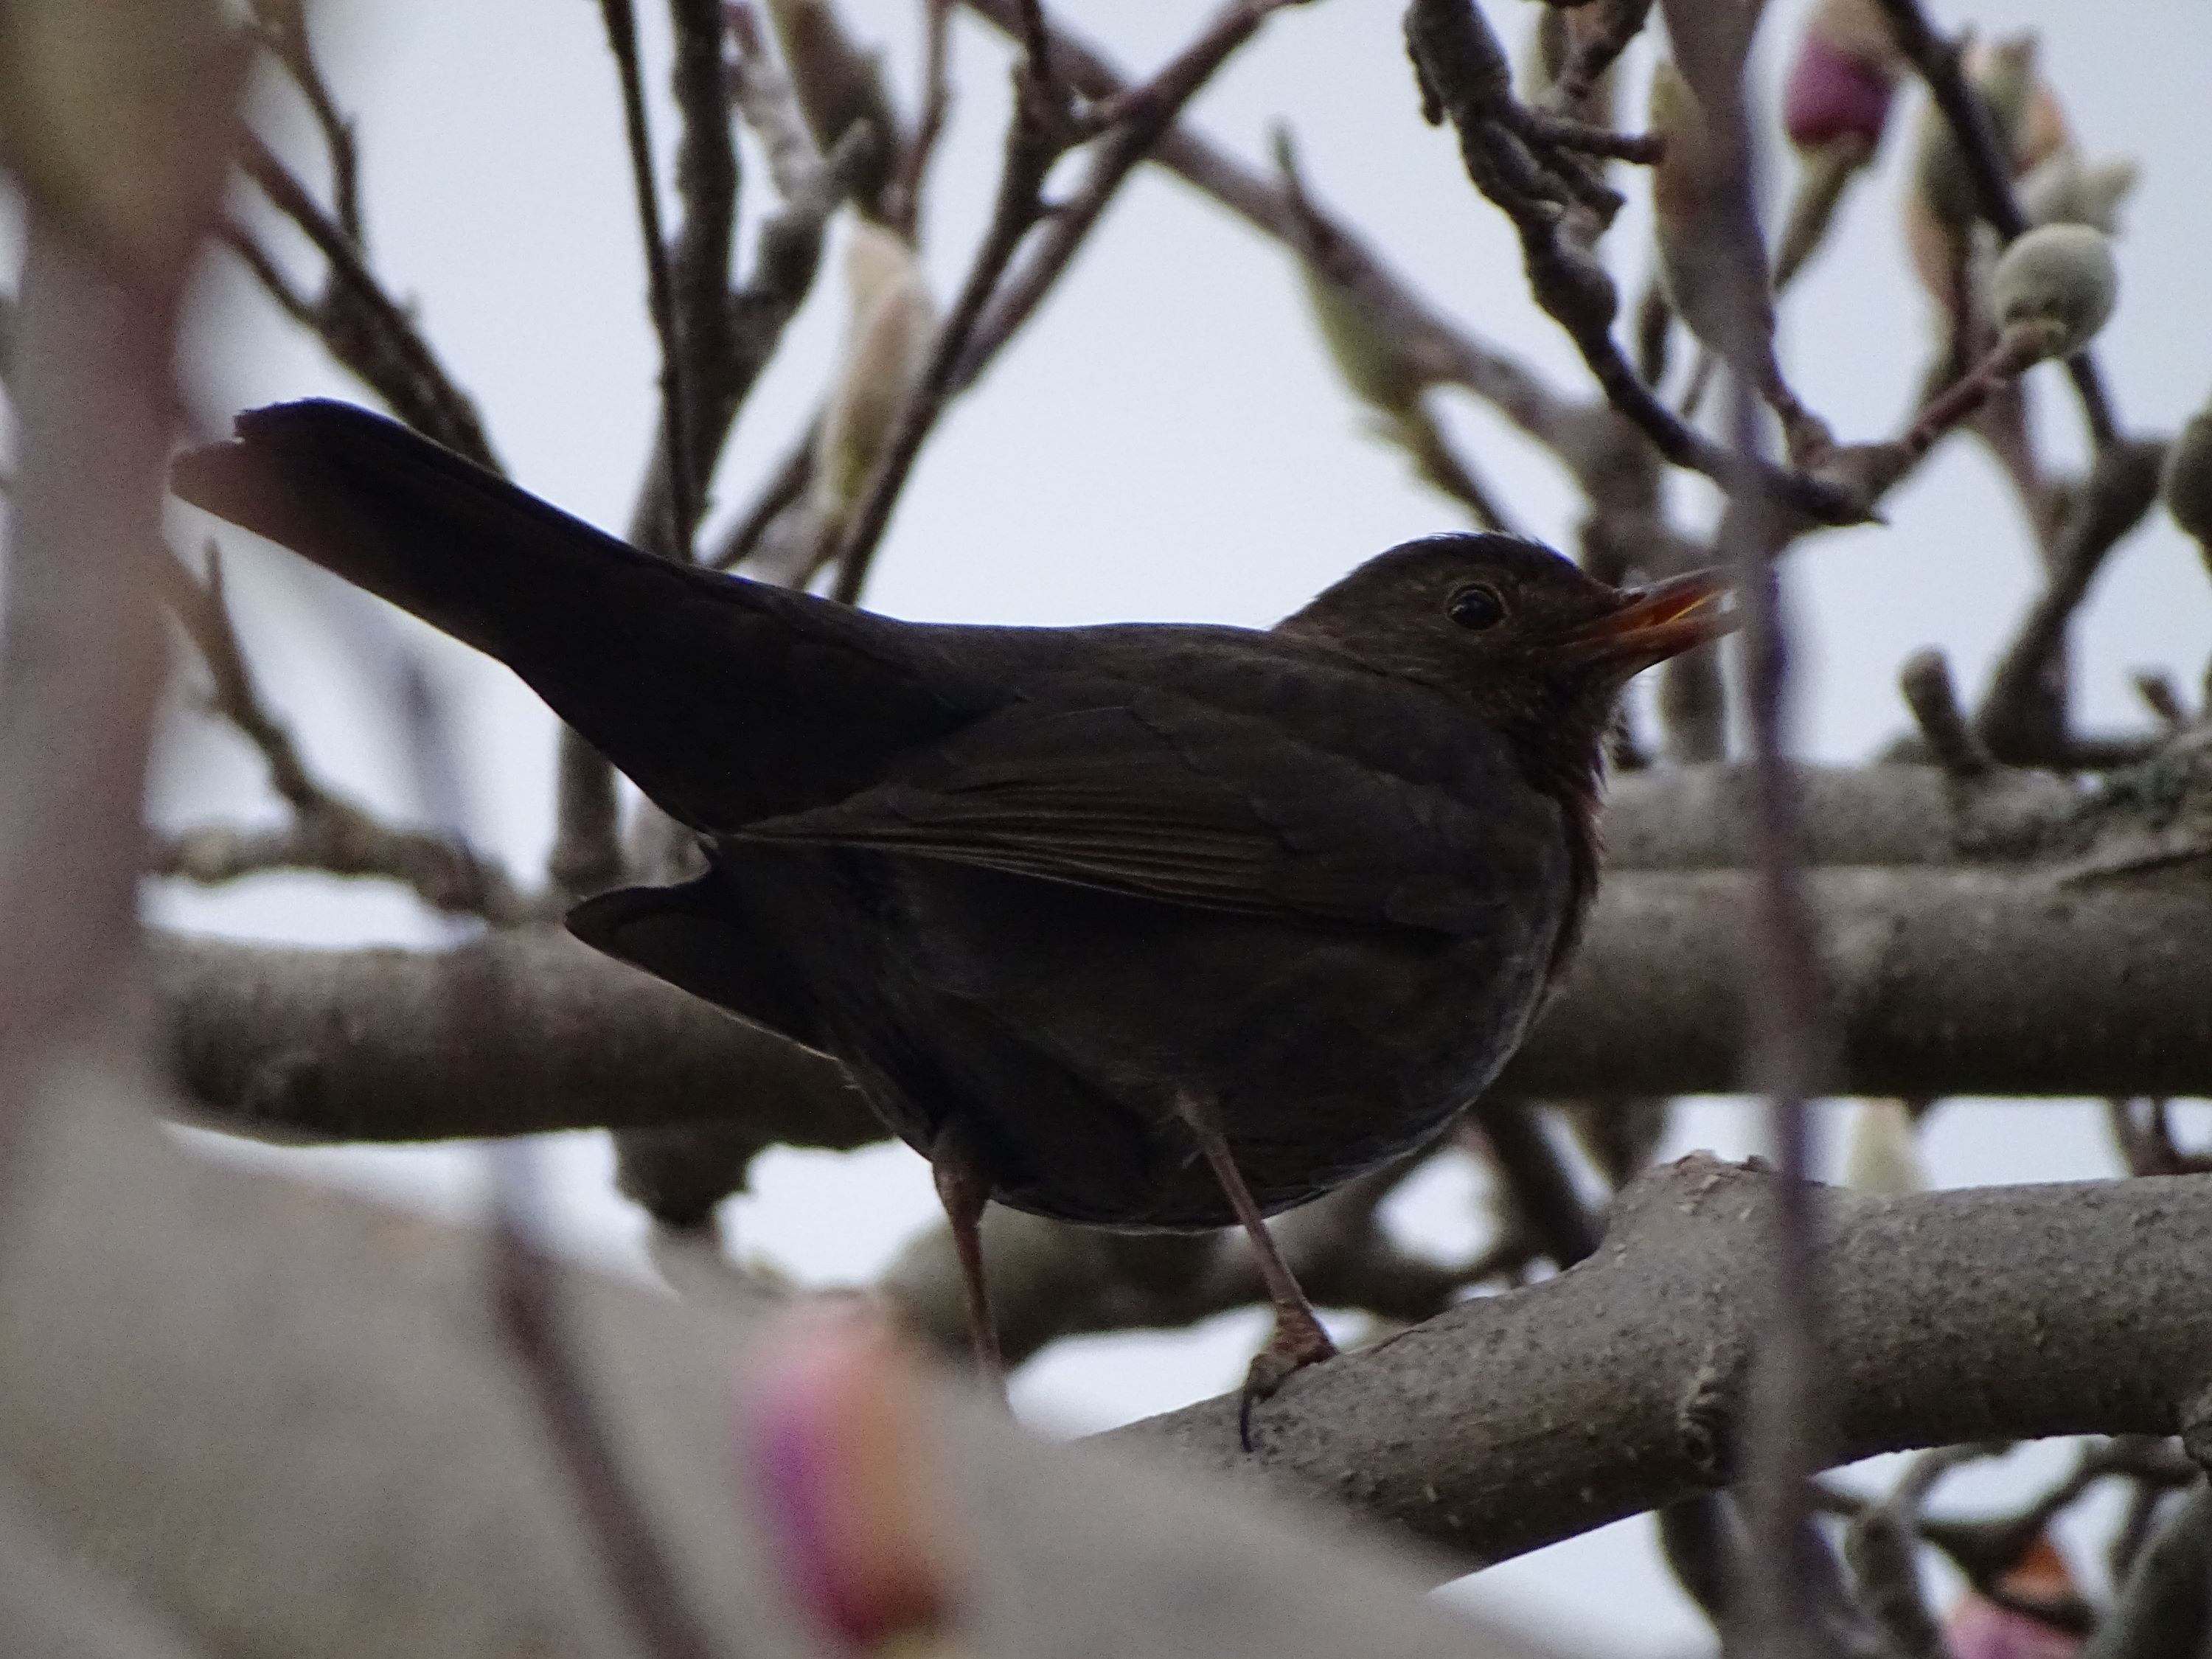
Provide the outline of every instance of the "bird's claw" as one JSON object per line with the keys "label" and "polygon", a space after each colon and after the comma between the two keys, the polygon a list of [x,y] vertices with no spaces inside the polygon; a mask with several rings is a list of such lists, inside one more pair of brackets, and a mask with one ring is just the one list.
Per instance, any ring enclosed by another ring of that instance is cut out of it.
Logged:
{"label": "bird's claw", "polygon": [[1240,1395],[1238,1414],[1238,1437],[1241,1449],[1247,1454],[1253,1452],[1252,1421],[1255,1407],[1273,1396],[1291,1376],[1307,1367],[1337,1357],[1339,1351],[1321,1325],[1309,1315],[1304,1320],[1279,1319],[1268,1340],[1250,1362]]}

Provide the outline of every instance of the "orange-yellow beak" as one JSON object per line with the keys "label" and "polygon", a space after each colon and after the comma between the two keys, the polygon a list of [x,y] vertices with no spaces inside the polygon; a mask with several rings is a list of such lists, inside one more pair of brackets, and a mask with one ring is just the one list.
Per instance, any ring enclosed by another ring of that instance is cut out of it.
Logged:
{"label": "orange-yellow beak", "polygon": [[1589,661],[1619,665],[1635,672],[1731,633],[1738,624],[1736,616],[1718,604],[1730,592],[1730,578],[1717,568],[1679,575],[1645,587],[1622,591],[1619,607],[1575,632],[1568,643]]}

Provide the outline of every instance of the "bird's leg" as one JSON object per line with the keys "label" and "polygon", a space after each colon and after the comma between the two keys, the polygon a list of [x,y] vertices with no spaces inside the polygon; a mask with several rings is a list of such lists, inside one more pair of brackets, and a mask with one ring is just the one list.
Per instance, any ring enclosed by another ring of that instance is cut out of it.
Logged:
{"label": "bird's leg", "polygon": [[1298,1369],[1334,1357],[1338,1352],[1275,1242],[1236,1163],[1208,1099],[1189,1090],[1177,1091],[1175,1108],[1212,1170],[1250,1243],[1275,1312],[1275,1324],[1267,1342],[1251,1362],[1239,1401],[1239,1438],[1243,1449],[1251,1450],[1250,1424],[1252,1410]]}
{"label": "bird's leg", "polygon": [[1003,1402],[1006,1394],[1005,1368],[989,1299],[980,1235],[981,1217],[989,1197],[988,1186],[966,1151],[963,1137],[949,1124],[933,1141],[930,1158],[936,1190],[952,1235],[965,1291],[969,1323],[976,1369],[986,1387]]}

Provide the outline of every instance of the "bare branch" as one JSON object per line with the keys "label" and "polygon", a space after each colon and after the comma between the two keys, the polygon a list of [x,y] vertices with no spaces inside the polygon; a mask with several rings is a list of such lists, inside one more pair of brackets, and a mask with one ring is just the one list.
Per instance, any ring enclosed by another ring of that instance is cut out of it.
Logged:
{"label": "bare branch", "polygon": [[[1328,1504],[1348,1504],[1475,1560],[1492,1561],[1715,1486],[1724,1479],[1745,1404],[1745,1364],[1764,1302],[1774,1178],[1696,1157],[1654,1172],[1621,1194],[1601,1254],[1577,1269],[1522,1291],[1467,1302],[1377,1348],[1302,1372],[1276,1396],[1256,1457],[1238,1451],[1233,1395],[1118,1430],[1103,1442],[1248,1479],[1255,1474]],[[2164,1433],[2203,1419],[2212,1368],[2212,1330],[2172,1301],[2212,1245],[2212,1176],[1948,1191],[1882,1200],[1823,1193],[1817,1237],[1833,1294],[1820,1355],[1840,1432],[1824,1454],[1832,1462],[1915,1446],[2088,1431]],[[1931,1366],[1921,1332],[1945,1332],[1943,1364]]]}
{"label": "bare branch", "polygon": [[254,0],[253,11],[254,31],[265,49],[276,58],[307,102],[322,137],[331,165],[332,200],[337,226],[356,248],[366,248],[365,226],[360,204],[358,153],[352,121],[342,113],[311,46],[305,7],[287,0]]}
{"label": "bare branch", "polygon": [[1501,48],[1469,0],[1414,0],[1407,15],[1407,40],[1427,101],[1455,127],[1468,173],[1480,191],[1508,216],[1521,240],[1526,273],[1537,303],[1568,333],[1613,406],[1635,424],[1670,462],[1705,474],[1735,495],[1753,490],[1773,496],[1816,523],[1851,523],[1863,519],[1866,508],[1845,489],[1803,471],[1790,471],[1715,443],[1677,418],[1640,380],[1609,332],[1619,303],[1611,279],[1581,241],[1562,233],[1563,220],[1575,210],[1572,167],[1530,148],[1510,112],[1515,106]]}
{"label": "bare branch", "polygon": [[585,1368],[570,1326],[562,1279],[533,1234],[539,1226],[528,1146],[511,1143],[491,1151],[498,1198],[487,1269],[500,1328],[532,1394],[596,1547],[596,1558],[644,1653],[653,1659],[714,1659],[717,1646],[708,1639],[657,1528],[618,1453],[604,1407]]}
{"label": "bare branch", "polygon": [[[1054,161],[1089,134],[1060,103],[1066,92],[1051,71],[1052,39],[1033,0],[1024,15],[1025,49],[992,219],[921,375],[908,394],[877,469],[838,542],[832,597],[854,604],[912,465],[947,402],[974,379],[1024,321],[1057,280],[1123,181],[1167,130],[1185,103],[1271,12],[1298,0],[1234,0],[1188,48],[1146,83],[1120,96],[1104,114],[1109,120],[1089,169],[1073,196],[1048,214],[1039,191]],[[1047,222],[1038,245],[1019,269],[1006,276],[1026,236],[1042,221]]]}
{"label": "bare branch", "polygon": [[[1949,127],[1972,179],[1982,215],[2007,244],[2029,227],[2011,185],[2011,172],[1981,100],[1964,78],[1960,44],[1937,35],[1917,0],[1877,0],[1898,46],[1921,76]],[[2086,350],[2069,360],[2068,366],[2094,443],[2100,448],[2117,437],[2117,424],[2094,356]]]}
{"label": "bare branch", "polygon": [[[262,1136],[401,1140],[735,1119],[757,1125],[762,1142],[850,1147],[884,1134],[839,1068],[554,933],[520,928],[448,953],[312,951],[167,938],[155,952],[154,988],[164,1063],[199,1109]],[[2212,927],[2212,902],[2187,885],[2117,881],[2068,889],[2036,876],[1937,868],[1814,872],[1810,884],[1829,954],[1820,966],[1838,1016],[1837,1051],[1819,1091],[1921,1097],[1955,1095],[2202,1095],[2212,1073],[2212,966],[2200,944]],[[1741,873],[1620,872],[1606,884],[1579,960],[1497,1086],[1514,1098],[1599,1101],[1741,1090],[1741,951],[1753,892]]]}
{"label": "bare branch", "polygon": [[233,725],[263,757],[272,789],[293,811],[293,822],[280,829],[257,831],[209,825],[155,840],[146,866],[153,872],[212,885],[274,869],[308,869],[343,876],[380,876],[398,880],[439,910],[481,915],[497,925],[514,925],[537,915],[538,909],[487,857],[452,837],[388,826],[330,787],[310,771],[288,726],[268,708],[252,677],[229,616],[219,550],[210,543],[204,584],[172,553],[155,561],[156,586],[198,649],[210,678],[210,710]]}
{"label": "bare branch", "polygon": [[403,420],[449,447],[495,471],[503,471],[489,447],[472,402],[453,381],[404,310],[386,293],[355,243],[267,146],[249,134],[243,142],[241,166],[273,204],[305,234],[329,264],[329,278],[318,307],[317,331],[333,357],[362,379]]}
{"label": "bare branch", "polygon": [[2101,447],[2081,495],[2058,532],[2048,585],[2029,611],[1996,671],[1976,720],[1977,736],[1998,758],[2021,763],[2063,764],[2077,745],[2069,732],[2049,730],[2037,711],[2051,710],[2064,719],[2064,702],[2045,695],[2046,678],[2059,659],[2068,628],[2110,551],[2141,522],[2155,501],[2165,444],[2148,440],[2114,440]]}
{"label": "bare branch", "polygon": [[634,199],[647,279],[648,306],[661,349],[661,441],[670,458],[661,520],[654,526],[663,556],[689,562],[690,533],[698,519],[695,504],[700,472],[692,458],[685,354],[680,339],[671,277],[668,245],[662,231],[651,140],[638,56],[635,14],[631,0],[599,0],[602,16],[620,82]]}

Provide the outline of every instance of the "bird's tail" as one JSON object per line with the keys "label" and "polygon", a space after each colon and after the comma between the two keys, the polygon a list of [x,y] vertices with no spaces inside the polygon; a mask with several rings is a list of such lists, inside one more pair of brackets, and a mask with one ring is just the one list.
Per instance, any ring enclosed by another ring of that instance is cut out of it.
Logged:
{"label": "bird's tail", "polygon": [[187,453],[173,467],[172,487],[181,498],[293,550],[334,573],[526,673],[543,655],[598,642],[573,638],[580,628],[592,629],[658,562],[398,423],[348,404],[315,400],[268,406],[238,416],[236,441]]}
{"label": "bird's tail", "polygon": [[902,744],[936,733],[957,717],[912,660],[914,628],[817,599],[653,556],[603,533],[394,422],[348,404],[313,401],[272,406],[239,416],[235,441],[187,453],[174,464],[172,485],[180,497],[276,542],[508,665],[570,724],[681,821],[721,829],[830,800],[866,781]]}

